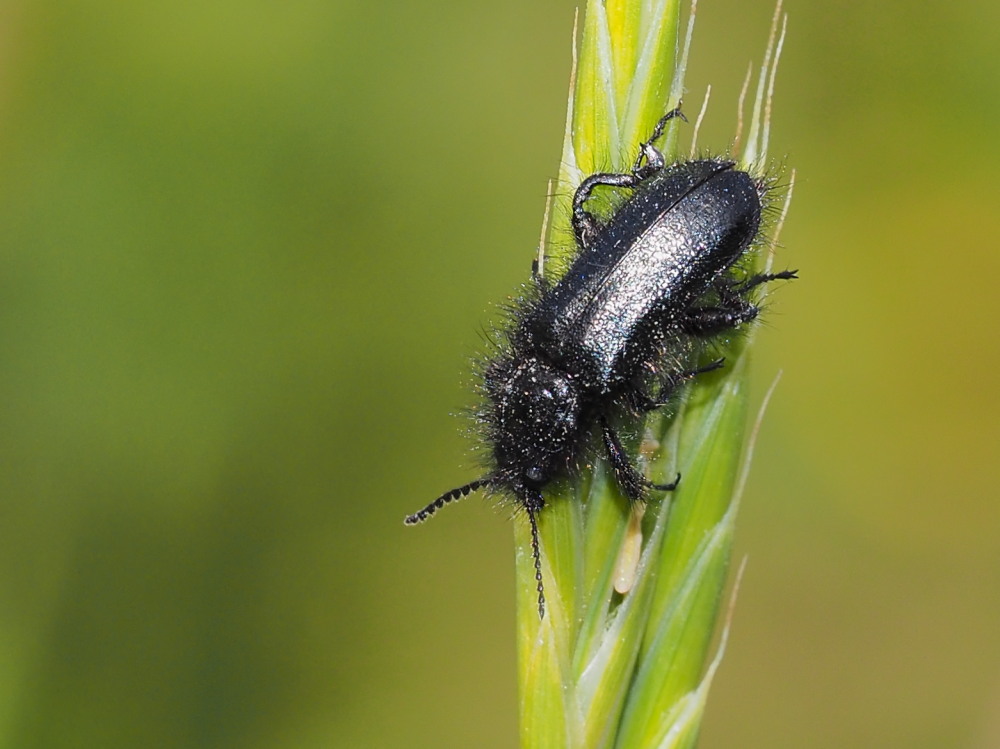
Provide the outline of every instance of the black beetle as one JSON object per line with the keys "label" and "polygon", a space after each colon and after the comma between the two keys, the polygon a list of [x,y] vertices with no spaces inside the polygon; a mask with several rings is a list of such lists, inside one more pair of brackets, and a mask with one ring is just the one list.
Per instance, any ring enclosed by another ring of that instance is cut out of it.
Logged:
{"label": "black beetle", "polygon": [[[722,359],[700,367],[693,366],[696,342],[751,322],[760,312],[749,292],[770,280],[796,278],[795,271],[738,276],[732,269],[758,239],[768,182],[737,168],[736,162],[718,157],[666,163],[654,144],[671,118],[683,117],[678,107],[661,118],[628,173],[597,173],[585,178],[574,194],[572,221],[578,252],[560,281],[552,287],[539,276],[514,309],[497,352],[485,362],[481,375],[487,402],[478,415],[491,456],[491,468],[485,476],[448,492],[405,519],[406,524],[420,523],[448,503],[484,486],[512,496],[529,516],[540,616],[544,616],[544,598],[536,516],[546,504],[541,489],[554,478],[574,474],[593,432],[600,432],[605,452],[622,491],[631,501],[641,500],[646,490],[673,491],[679,479],[663,484],[651,482],[634,467],[613,425],[621,411],[638,415],[663,406],[686,380],[723,365]],[[603,222],[585,207],[595,188],[602,186],[630,189],[634,192]]]}

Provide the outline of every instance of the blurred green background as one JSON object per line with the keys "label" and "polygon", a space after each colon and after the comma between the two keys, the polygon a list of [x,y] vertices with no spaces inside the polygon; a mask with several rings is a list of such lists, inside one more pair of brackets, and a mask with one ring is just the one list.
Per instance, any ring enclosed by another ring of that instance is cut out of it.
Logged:
{"label": "blurred green background", "polygon": [[[512,541],[505,515],[472,498],[420,530],[403,529],[402,516],[475,473],[456,413],[469,401],[467,363],[497,302],[528,277],[549,178],[558,171],[575,2],[440,3],[20,1],[4,0],[0,16],[0,747],[512,747],[516,742]],[[1000,504],[997,500],[1000,231],[997,178],[1000,107],[1000,7],[994,2],[788,3],[789,34],[778,79],[771,149],[799,174],[779,264],[800,268],[802,280],[778,289],[759,339],[756,389],[785,372],[761,435],[739,529],[737,553],[750,555],[728,652],[709,704],[702,747],[1000,747]],[[770,1],[703,0],[688,77],[689,102],[713,84],[712,107],[699,142],[723,149],[733,133],[736,98],[748,60],[760,61],[772,9]]]}

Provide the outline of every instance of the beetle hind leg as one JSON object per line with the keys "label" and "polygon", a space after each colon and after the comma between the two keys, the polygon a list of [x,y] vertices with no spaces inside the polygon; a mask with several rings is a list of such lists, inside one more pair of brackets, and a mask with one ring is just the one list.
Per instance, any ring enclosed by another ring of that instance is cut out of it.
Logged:
{"label": "beetle hind leg", "polygon": [[716,303],[703,306],[695,306],[688,308],[682,327],[684,332],[690,335],[701,337],[707,337],[736,328],[755,319],[759,315],[760,307],[745,297],[751,290],[773,280],[788,280],[797,278],[796,271],[783,271],[778,273],[762,273],[753,275],[741,281],[723,279],[714,283],[713,287],[718,298]]}
{"label": "beetle hind leg", "polygon": [[[688,120],[681,110],[681,102],[678,102],[678,106],[666,113],[656,124],[649,138],[640,145],[640,150],[632,169],[633,174],[638,175],[645,169],[651,170],[645,174],[646,177],[664,167],[663,154],[654,146],[655,141],[661,138],[668,123],[675,118],[679,118],[685,122]],[[645,156],[646,166],[641,166]]]}
{"label": "beetle hind leg", "polygon": [[762,273],[753,275],[736,285],[733,289],[739,294],[745,293],[756,287],[774,280],[793,280],[798,278],[798,270],[787,270],[776,273]]}
{"label": "beetle hind leg", "polygon": [[664,168],[665,162],[662,152],[654,146],[655,141],[661,138],[668,123],[677,117],[687,122],[678,102],[678,106],[666,113],[656,124],[650,137],[640,144],[639,153],[629,173],[595,173],[583,180],[574,194],[572,210],[572,224],[578,247],[585,248],[590,246],[600,227],[599,221],[593,214],[586,210],[585,205],[596,187],[601,186],[628,188],[638,187],[643,181]]}

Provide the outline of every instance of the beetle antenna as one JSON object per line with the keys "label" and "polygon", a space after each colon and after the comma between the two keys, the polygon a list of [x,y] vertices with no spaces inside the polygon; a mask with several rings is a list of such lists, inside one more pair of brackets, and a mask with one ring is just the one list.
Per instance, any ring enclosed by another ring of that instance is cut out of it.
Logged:
{"label": "beetle antenna", "polygon": [[[478,479],[460,487],[448,491],[419,511],[406,517],[404,521],[404,525],[414,525],[422,522],[449,503],[467,496],[472,492],[491,483],[491,478]],[[537,565],[537,542],[535,546],[536,554],[536,567]]]}
{"label": "beetle antenna", "polygon": [[537,585],[539,618],[543,620],[545,612],[545,601],[542,577],[540,554],[539,536],[536,515],[536,510],[528,508],[527,513],[529,518],[531,534],[531,542],[532,554],[535,571],[535,577]]}

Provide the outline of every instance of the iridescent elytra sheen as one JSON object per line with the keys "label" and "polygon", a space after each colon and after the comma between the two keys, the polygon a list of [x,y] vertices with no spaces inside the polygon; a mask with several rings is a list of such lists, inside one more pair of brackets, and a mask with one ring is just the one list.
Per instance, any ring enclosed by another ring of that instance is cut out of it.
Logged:
{"label": "iridescent elytra sheen", "polygon": [[[723,158],[704,158],[668,164],[654,144],[671,118],[684,116],[675,108],[659,121],[650,138],[643,143],[629,173],[596,173],[584,179],[574,194],[572,221],[577,251],[564,275],[553,285],[536,274],[532,285],[524,290],[481,373],[485,402],[478,415],[491,461],[483,477],[445,493],[406,520],[406,524],[420,523],[446,504],[484,486],[514,499],[529,517],[540,616],[544,616],[545,604],[536,516],[546,506],[542,490],[553,478],[575,476],[596,434],[623,493],[632,501],[641,501],[648,490],[673,491],[680,477],[669,483],[654,483],[637,470],[617,434],[620,425],[666,405],[686,381],[723,365],[722,359],[698,366],[702,342],[751,322],[760,313],[751,292],[768,281],[795,278],[795,271],[755,274],[740,270],[740,262],[759,241],[769,183]],[[604,221],[586,208],[594,189],[616,188],[630,193]]]}

